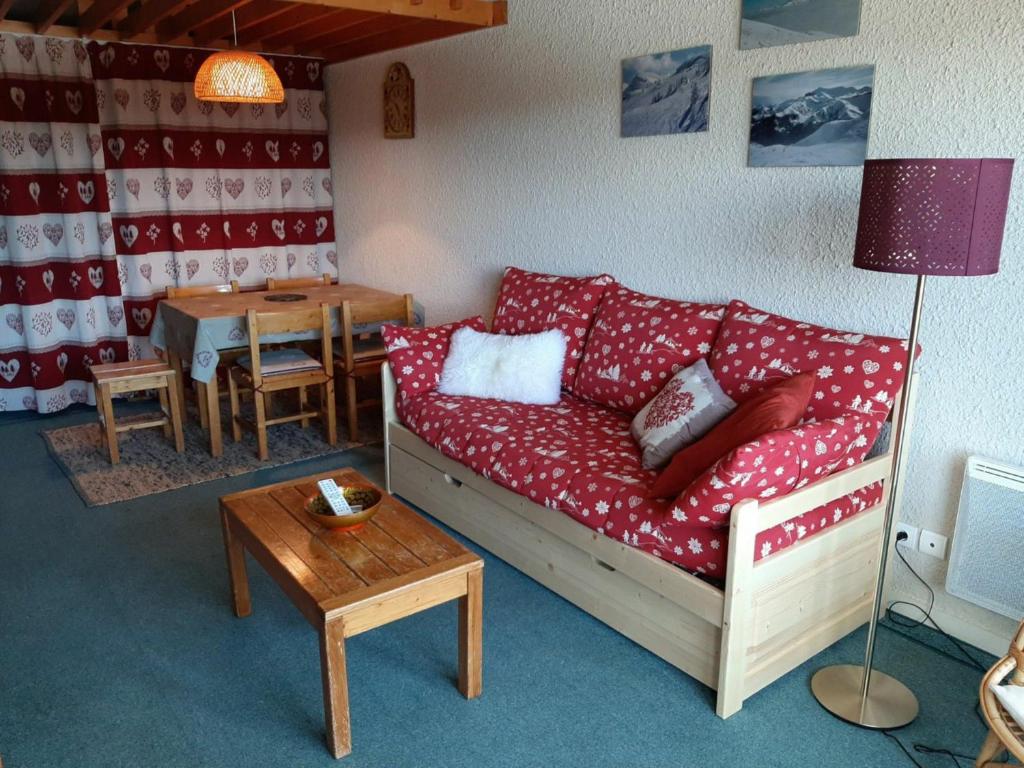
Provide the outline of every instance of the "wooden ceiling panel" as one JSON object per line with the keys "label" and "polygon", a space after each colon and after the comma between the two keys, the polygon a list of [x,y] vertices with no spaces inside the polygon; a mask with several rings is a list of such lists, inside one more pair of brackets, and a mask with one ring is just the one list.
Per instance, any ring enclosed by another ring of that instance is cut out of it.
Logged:
{"label": "wooden ceiling panel", "polygon": [[248,4],[251,0],[200,0],[171,17],[165,19],[156,25],[157,33],[161,40],[169,42],[181,39],[189,35],[193,29],[203,24],[207,24],[223,17],[230,19],[230,13]]}
{"label": "wooden ceiling panel", "polygon": [[[286,13],[294,9],[294,3],[280,0],[254,0],[235,12],[234,21],[238,30],[242,31]],[[213,40],[222,38],[231,39],[233,29],[231,16],[225,16],[209,22],[205,22],[192,31],[192,39],[196,44],[203,45]]]}
{"label": "wooden ceiling panel", "polygon": [[238,27],[238,48],[275,53],[322,56],[330,61],[341,61],[473,31],[507,24],[506,0],[491,2],[484,0],[77,0],[77,26],[59,26],[62,17],[75,18],[76,0],[39,0],[28,12],[10,0],[0,0],[0,31],[44,33],[66,37],[89,37],[100,40],[129,40],[152,43],[231,47],[233,25]]}
{"label": "wooden ceiling panel", "polygon": [[251,27],[238,33],[238,42],[242,45],[248,45],[272,36],[277,37],[310,23],[325,19],[335,13],[335,9],[315,5],[295,4],[293,8],[286,13]]}
{"label": "wooden ceiling panel", "polygon": [[36,17],[36,32],[39,34],[45,34],[68,9],[74,0],[47,0],[42,2]]}
{"label": "wooden ceiling panel", "polygon": [[322,56],[330,62],[344,61],[385,51],[392,50],[461,34],[478,29],[473,25],[459,24],[450,22],[427,20],[413,22],[396,29],[383,33],[348,42],[323,50]]}
{"label": "wooden ceiling panel", "polygon": [[133,11],[118,25],[118,29],[124,39],[129,39],[147,31],[154,27],[165,18],[176,14],[187,6],[192,0],[147,0]]}
{"label": "wooden ceiling panel", "polygon": [[133,0],[94,0],[79,17],[79,30],[83,36],[88,36],[109,22],[119,13],[129,6]]}

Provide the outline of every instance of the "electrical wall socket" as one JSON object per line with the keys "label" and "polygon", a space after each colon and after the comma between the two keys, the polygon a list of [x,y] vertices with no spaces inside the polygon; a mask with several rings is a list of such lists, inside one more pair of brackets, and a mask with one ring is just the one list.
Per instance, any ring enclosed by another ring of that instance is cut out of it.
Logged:
{"label": "electrical wall socket", "polygon": [[918,550],[925,554],[941,559],[945,559],[948,541],[947,537],[932,531],[922,530],[920,534],[919,545]]}
{"label": "electrical wall socket", "polygon": [[905,523],[897,523],[895,527],[895,533],[898,534],[902,532],[907,534],[907,540],[897,543],[901,550],[908,551],[914,551],[918,549],[919,541],[919,528]]}

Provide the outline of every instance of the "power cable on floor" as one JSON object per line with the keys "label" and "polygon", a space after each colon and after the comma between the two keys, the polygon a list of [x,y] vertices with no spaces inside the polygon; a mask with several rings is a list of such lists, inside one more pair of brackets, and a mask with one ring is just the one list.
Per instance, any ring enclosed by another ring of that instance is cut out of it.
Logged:
{"label": "power cable on floor", "polygon": [[[901,600],[891,602],[886,609],[886,619],[891,625],[885,623],[879,624],[893,633],[958,663],[983,673],[987,671],[986,667],[980,662],[957,640],[940,627],[931,615],[935,601],[934,589],[920,576],[903,555],[899,544],[907,539],[907,534],[897,533],[896,554],[915,579],[925,587],[929,596],[927,610],[912,602]],[[959,650],[960,656],[948,652],[896,628],[913,629],[930,626],[939,632],[942,636]],[[911,750],[916,753],[948,756],[958,768],[964,768],[959,759],[974,761],[976,757],[955,752],[949,749],[914,743]],[[881,733],[896,744],[916,768],[925,768],[897,736],[884,729]],[[894,606],[904,606],[920,612],[923,618],[916,621],[893,611]],[[984,728],[989,728],[980,713],[980,701],[975,704],[974,711]]]}

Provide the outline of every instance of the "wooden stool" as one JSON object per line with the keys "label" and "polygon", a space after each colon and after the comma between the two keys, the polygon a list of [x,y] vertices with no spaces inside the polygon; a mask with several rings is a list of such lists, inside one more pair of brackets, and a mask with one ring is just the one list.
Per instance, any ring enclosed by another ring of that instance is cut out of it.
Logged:
{"label": "wooden stool", "polygon": [[[176,376],[174,370],[162,361],[154,359],[95,365],[90,368],[96,387],[96,396],[101,428],[101,441],[106,443],[112,465],[120,462],[117,433],[137,429],[163,427],[165,436],[171,438],[173,433],[176,451],[180,453],[185,449]],[[163,417],[140,422],[132,422],[119,426],[115,421],[111,395],[150,389],[158,390]]]}

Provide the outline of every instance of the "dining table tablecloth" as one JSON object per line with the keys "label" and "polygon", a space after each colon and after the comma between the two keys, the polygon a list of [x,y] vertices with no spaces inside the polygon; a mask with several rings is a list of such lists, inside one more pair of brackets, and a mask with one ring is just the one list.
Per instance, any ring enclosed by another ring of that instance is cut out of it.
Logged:
{"label": "dining table tablecloth", "polygon": [[[248,347],[246,311],[251,308],[261,311],[285,311],[316,307],[326,301],[330,306],[332,336],[341,336],[341,300],[346,299],[356,301],[367,292],[385,294],[361,286],[341,284],[306,288],[294,291],[267,291],[219,294],[161,301],[157,308],[150,334],[151,344],[158,349],[175,353],[184,361],[190,361],[191,378],[208,384],[215,374],[223,350]],[[261,336],[261,343],[279,343],[318,339],[321,334],[316,331],[292,333],[277,336]],[[296,293],[306,298],[293,302],[267,301],[267,296]],[[425,321],[425,309],[417,302],[415,306],[415,325],[422,327]],[[355,326],[356,333],[377,333],[382,323]]]}

